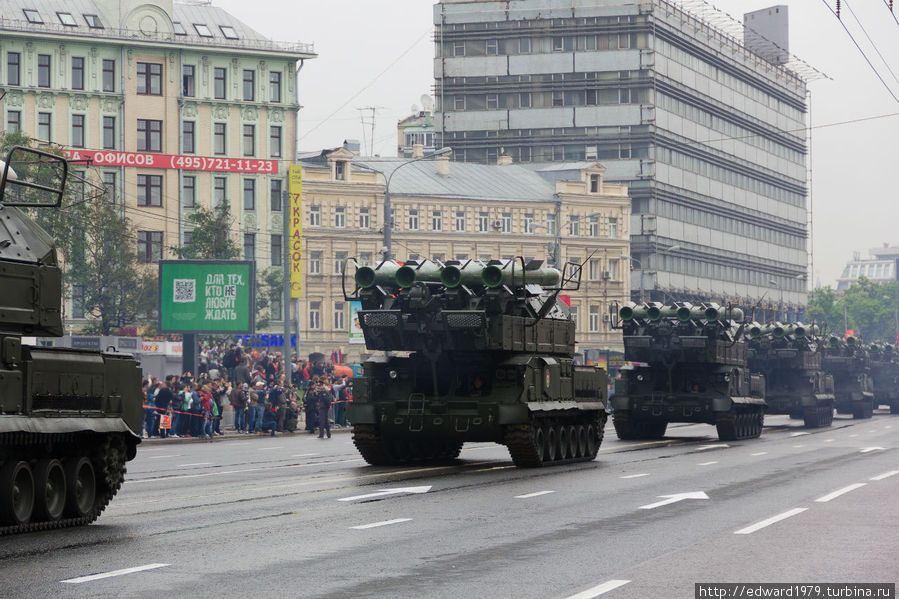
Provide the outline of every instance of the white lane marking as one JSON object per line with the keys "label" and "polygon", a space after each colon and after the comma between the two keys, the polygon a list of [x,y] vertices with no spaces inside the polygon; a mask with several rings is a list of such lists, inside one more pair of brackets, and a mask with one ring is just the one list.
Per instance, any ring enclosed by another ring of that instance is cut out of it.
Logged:
{"label": "white lane marking", "polygon": [[171,455],[162,455],[150,456],[146,459],[160,459],[177,457],[181,457],[183,454],[175,454]]}
{"label": "white lane marking", "polygon": [[869,447],[860,450],[860,453],[868,453],[876,451],[881,451],[885,449],[882,447]]}
{"label": "white lane marking", "polygon": [[834,439],[825,439],[824,441],[825,443],[829,443],[834,441]]}
{"label": "white lane marking", "polygon": [[279,449],[283,446],[272,446],[274,447],[269,447],[257,448],[258,451],[263,451],[270,450]]}
{"label": "white lane marking", "polygon": [[793,509],[782,513],[761,521],[739,530],[735,531],[735,534],[750,534],[777,522],[784,520],[807,510],[809,508],[795,508]]}
{"label": "white lane marking", "polygon": [[884,428],[889,429],[893,428],[892,427],[892,425],[888,425]]}
{"label": "white lane marking", "polygon": [[[167,476],[133,480],[126,480],[123,484],[131,484],[148,483],[183,479],[207,477],[234,474],[240,474],[261,471],[291,468],[301,468],[322,465],[320,464],[313,464],[302,464],[280,465],[252,468],[240,470],[235,470],[197,474],[189,474],[173,476]],[[335,464],[359,462],[363,462],[364,458],[355,458],[357,459],[339,460],[332,462],[328,462],[328,465]]]}
{"label": "white lane marking", "polygon": [[648,476],[650,475],[647,473],[638,473],[640,474],[636,474],[621,476],[618,478],[625,479],[633,479]]}
{"label": "white lane marking", "polygon": [[794,448],[801,448],[805,446],[804,444],[797,444],[792,446]]}
{"label": "white lane marking", "polygon": [[637,509],[653,509],[688,499],[694,499],[707,500],[710,498],[703,492],[689,492],[685,493],[658,496],[664,500],[662,501],[641,506]]}
{"label": "white lane marking", "polygon": [[138,572],[150,570],[168,566],[170,564],[156,563],[123,569],[97,574],[68,579],[60,581],[61,583],[76,584],[113,577],[125,575]]}
{"label": "white lane marking", "polygon": [[797,432],[791,434],[790,437],[796,437],[801,436],[808,435],[811,433],[805,432]]}
{"label": "white lane marking", "polygon": [[727,444],[713,444],[711,445],[707,445],[696,447],[697,451],[701,451],[720,448],[727,448],[731,447]]}
{"label": "white lane marking", "polygon": [[752,453],[751,456],[758,456],[765,455],[769,452],[755,452],[757,453]]}
{"label": "white lane marking", "polygon": [[352,529],[358,530],[362,530],[385,526],[406,522],[411,521],[411,518],[399,518],[391,520],[378,522],[369,524],[350,527]]}
{"label": "white lane marking", "polygon": [[312,457],[320,455],[321,454],[315,453],[310,453],[306,454],[297,454],[290,456],[293,457]]}
{"label": "white lane marking", "polygon": [[576,594],[569,597],[566,599],[592,599],[629,583],[629,580],[610,580],[606,582]]}
{"label": "white lane marking", "polygon": [[873,477],[868,480],[875,481],[879,481],[888,478],[897,474],[899,474],[899,470],[893,470],[895,471],[890,471]]}
{"label": "white lane marking", "polygon": [[719,463],[718,461],[708,461],[710,462],[706,462],[697,464],[699,466],[707,466]]}
{"label": "white lane marking", "polygon": [[382,490],[367,494],[349,497],[339,498],[338,501],[345,502],[381,497],[391,495],[407,493],[414,494],[419,494],[426,493],[433,487],[429,485],[427,486],[411,487],[391,489]]}
{"label": "white lane marking", "polygon": [[549,490],[545,491],[536,492],[517,496],[514,497],[517,499],[526,499],[545,495],[554,493],[556,491]]}
{"label": "white lane marking", "polygon": [[213,464],[209,462],[203,462],[201,463],[197,463],[183,464],[176,466],[179,468],[196,466],[211,465]]}
{"label": "white lane marking", "polygon": [[855,483],[821,497],[815,500],[817,502],[828,502],[844,494],[848,493],[864,486],[866,486],[866,483]]}
{"label": "white lane marking", "polygon": [[858,437],[858,434],[852,434],[848,436],[851,438]]}
{"label": "white lane marking", "polygon": [[483,468],[474,470],[471,472],[483,472],[499,470],[514,468],[516,467],[514,466],[495,466],[493,467]]}

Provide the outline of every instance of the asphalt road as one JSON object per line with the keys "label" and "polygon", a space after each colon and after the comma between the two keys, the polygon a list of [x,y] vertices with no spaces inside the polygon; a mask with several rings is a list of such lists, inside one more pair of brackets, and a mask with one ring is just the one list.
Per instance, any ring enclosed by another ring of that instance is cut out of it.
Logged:
{"label": "asphalt road", "polygon": [[720,444],[711,425],[671,425],[664,441],[618,442],[611,427],[595,462],[534,470],[515,469],[503,447],[490,444],[466,444],[459,463],[441,467],[377,468],[365,465],[345,433],[323,441],[304,434],[223,441],[143,444],[130,467],[123,489],[100,519],[90,527],[0,538],[0,597],[392,597],[637,598],[691,598],[697,582],[899,582],[899,418],[882,413],[865,422],[839,417],[830,429],[808,431],[783,416],[769,417],[761,439]]}

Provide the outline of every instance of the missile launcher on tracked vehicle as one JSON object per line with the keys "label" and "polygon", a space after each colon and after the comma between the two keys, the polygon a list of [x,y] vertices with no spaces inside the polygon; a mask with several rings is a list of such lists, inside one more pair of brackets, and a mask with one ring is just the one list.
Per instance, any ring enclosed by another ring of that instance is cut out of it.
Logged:
{"label": "missile launcher on tracked vehicle", "polygon": [[868,352],[854,336],[849,336],[844,339],[835,335],[829,335],[824,349],[823,366],[824,370],[833,376],[834,384],[835,406],[838,414],[850,414],[857,419],[867,419],[873,416],[874,403],[873,382],[871,378]]}
{"label": "missile launcher on tracked vehicle", "polygon": [[866,348],[870,359],[869,364],[874,397],[874,407],[889,405],[891,414],[899,414],[899,346],[885,343],[873,343]]}
{"label": "missile launcher on tracked vehicle", "polygon": [[636,364],[633,368],[621,370],[621,379],[616,382],[616,393],[610,400],[616,432],[620,439],[656,439],[664,436],[668,423],[675,422],[709,423],[716,426],[720,440],[734,440],[758,437],[762,429],[765,409],[764,376],[750,372],[747,363],[747,346],[743,336],[743,312],[739,308],[681,303],[671,305],[630,303],[611,313],[613,328],[622,328],[626,360]]}
{"label": "missile launcher on tracked vehicle", "polygon": [[368,349],[387,352],[366,361],[363,376],[354,378],[354,400],[346,408],[354,429],[354,443],[367,462],[376,466],[455,459],[466,441],[489,441],[506,445],[515,464],[521,468],[595,459],[606,422],[607,377],[604,369],[574,365],[575,327],[567,304],[559,298],[560,292],[577,290],[580,282],[581,265],[567,263],[562,271],[519,258],[505,261],[383,262],[375,267],[358,266],[354,276],[355,290],[343,293],[348,301],[360,301],[359,323]]}

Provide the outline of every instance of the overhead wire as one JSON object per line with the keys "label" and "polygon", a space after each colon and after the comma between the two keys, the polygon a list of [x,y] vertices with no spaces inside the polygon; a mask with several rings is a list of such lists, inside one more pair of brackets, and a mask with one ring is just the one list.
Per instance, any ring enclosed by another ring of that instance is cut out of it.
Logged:
{"label": "overhead wire", "polygon": [[899,19],[893,10],[892,1],[883,0],[885,6],[886,6],[897,25],[899,25]]}
{"label": "overhead wire", "polygon": [[866,29],[857,16],[848,1],[849,0],[843,0],[844,4],[852,16],[879,57],[895,80],[899,83],[899,79],[892,69],[889,64],[881,53],[876,44],[868,33]]}

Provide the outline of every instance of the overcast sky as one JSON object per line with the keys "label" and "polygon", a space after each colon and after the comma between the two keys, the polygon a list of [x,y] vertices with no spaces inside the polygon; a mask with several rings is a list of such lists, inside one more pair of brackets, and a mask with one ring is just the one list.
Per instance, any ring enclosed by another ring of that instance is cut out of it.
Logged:
{"label": "overcast sky", "polygon": [[[895,182],[899,166],[899,104],[884,87],[827,6],[834,7],[836,0],[787,0],[790,12],[790,51],[832,78],[811,81],[812,145],[811,149],[815,284],[832,285],[851,254],[887,243],[899,246],[899,185]],[[312,150],[338,146],[347,137],[371,142],[370,111],[366,112],[368,127],[364,133],[358,108],[377,107],[373,150],[381,155],[395,155],[396,122],[407,115],[433,87],[432,0],[213,0],[215,5],[224,8],[273,40],[312,42],[319,57],[307,62],[300,76],[299,149]],[[888,11],[885,0],[843,0],[842,18],[893,93],[899,98],[899,24]],[[714,6],[735,17],[776,3],[757,0],[715,0]],[[877,49],[867,39],[847,7],[852,7]],[[703,0],[687,0],[685,7],[707,6]]]}

